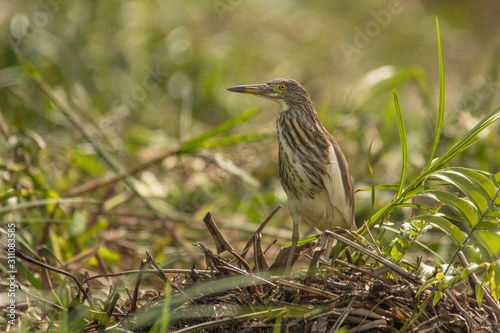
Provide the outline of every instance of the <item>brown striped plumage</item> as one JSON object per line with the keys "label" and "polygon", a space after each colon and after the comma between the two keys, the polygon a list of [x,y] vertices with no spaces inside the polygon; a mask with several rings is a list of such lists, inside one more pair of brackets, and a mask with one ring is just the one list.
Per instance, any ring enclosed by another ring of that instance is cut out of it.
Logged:
{"label": "brown striped plumage", "polygon": [[357,227],[354,221],[354,192],[347,162],[338,144],[321,123],[310,99],[308,94],[300,84],[290,79],[276,79],[264,84],[232,87],[227,90],[237,92],[248,93],[274,100],[280,104],[282,108],[277,118],[277,130],[279,145],[279,174],[282,185],[288,197],[289,209],[294,223],[291,254],[286,266],[290,267],[299,236],[298,229],[299,219],[321,230],[325,230],[338,226],[353,230]]}

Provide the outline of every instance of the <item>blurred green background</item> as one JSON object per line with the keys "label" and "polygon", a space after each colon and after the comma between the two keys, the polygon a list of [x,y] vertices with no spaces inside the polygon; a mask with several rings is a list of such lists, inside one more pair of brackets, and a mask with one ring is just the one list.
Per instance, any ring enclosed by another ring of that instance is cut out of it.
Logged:
{"label": "blurred green background", "polygon": [[[274,133],[278,105],[263,100],[227,92],[225,88],[239,84],[264,83],[279,76],[297,79],[308,91],[326,128],[337,138],[347,156],[356,189],[372,186],[366,159],[370,144],[376,184],[398,183],[401,166],[401,151],[391,90],[398,92],[406,123],[411,177],[425,167],[433,138],[437,112],[439,76],[435,17],[440,23],[446,84],[446,111],[441,143],[444,149],[458,139],[500,103],[500,69],[500,3],[496,0],[472,2],[440,1],[272,1],[217,0],[213,1],[69,1],[65,0],[0,1],[0,109],[3,120],[0,154],[1,207],[28,201],[64,197],[66,192],[90,181],[116,174],[82,135],[36,85],[16,58],[10,43],[14,43],[55,94],[68,103],[100,147],[125,169],[154,157],[208,131],[256,106],[258,113],[214,139],[205,148],[173,155],[135,175],[136,187],[162,215],[158,219],[122,181],[77,196],[92,201],[64,203],[56,212],[49,207],[10,212],[3,219],[23,223],[17,234],[32,248],[48,247],[57,259],[64,261],[90,249],[99,249],[99,255],[115,270],[137,268],[145,250],[150,251],[167,266],[188,268],[199,255],[191,243],[199,241],[212,245],[201,218],[210,210],[230,241],[238,244],[246,239],[279,203],[284,205],[265,231],[265,245],[278,236],[278,244],[289,241],[291,220],[277,173],[277,140]],[[451,163],[466,166],[496,173],[500,170],[499,130],[493,126],[488,137]],[[357,193],[357,221],[369,218],[370,206],[369,192]],[[388,201],[394,193],[378,193],[376,208]],[[301,235],[314,233],[305,226],[301,226]],[[412,212],[402,210],[400,220]]]}

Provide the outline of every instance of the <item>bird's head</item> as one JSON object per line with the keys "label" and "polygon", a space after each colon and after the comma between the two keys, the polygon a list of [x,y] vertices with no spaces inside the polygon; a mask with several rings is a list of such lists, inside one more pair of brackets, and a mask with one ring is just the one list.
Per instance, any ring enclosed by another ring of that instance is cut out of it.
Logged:
{"label": "bird's head", "polygon": [[242,85],[229,88],[227,90],[234,92],[245,93],[273,100],[279,103],[283,109],[287,108],[294,104],[302,105],[303,104],[311,104],[311,102],[308,94],[305,90],[299,83],[292,79],[278,78],[280,79],[275,79],[265,84]]}

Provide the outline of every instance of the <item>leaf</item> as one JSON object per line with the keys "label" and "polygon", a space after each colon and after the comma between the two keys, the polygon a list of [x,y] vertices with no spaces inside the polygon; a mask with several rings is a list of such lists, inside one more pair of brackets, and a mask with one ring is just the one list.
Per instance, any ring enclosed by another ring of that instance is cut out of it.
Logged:
{"label": "leaf", "polygon": [[[377,185],[375,186],[375,190],[398,190],[399,185],[397,184],[380,184],[382,185]],[[356,192],[365,192],[372,191],[372,187],[368,188],[361,188],[356,190]]]}
{"label": "leaf", "polygon": [[499,300],[500,288],[500,265],[498,261],[494,263],[491,266],[495,267],[492,271],[492,282],[493,280],[492,287],[492,294],[494,298],[498,301]]}
{"label": "leaf", "polygon": [[200,143],[198,147],[208,148],[212,148],[230,145],[236,144],[244,142],[248,142],[252,141],[259,140],[270,137],[272,135],[269,133],[252,133],[254,134],[240,135],[230,136],[219,138],[210,138]]}
{"label": "leaf", "polygon": [[67,229],[68,234],[73,237],[79,236],[80,235],[84,233],[87,229],[87,218],[86,214],[82,211],[78,210],[77,209],[69,221],[69,225]]}
{"label": "leaf", "polygon": [[415,273],[416,276],[420,278],[428,278],[433,275],[435,271],[435,267],[433,266],[428,265],[422,262],[419,266],[417,271]]}
{"label": "leaf", "polygon": [[392,245],[391,249],[390,254],[392,258],[391,261],[397,263],[402,259],[406,251],[406,249],[404,245],[402,244],[401,240],[398,239],[395,243],[390,245]]}
{"label": "leaf", "polygon": [[102,174],[104,170],[103,166],[101,165],[97,155],[89,154],[85,153],[76,148],[70,151],[71,155],[71,161],[73,166],[82,170],[88,173],[96,175],[97,174]]}
{"label": "leaf", "polygon": [[400,204],[394,205],[395,208],[408,208],[419,209],[423,210],[430,211],[434,210],[435,207],[428,206],[423,204],[417,204],[409,202],[405,202]]}
{"label": "leaf", "polygon": [[[491,262],[491,257],[487,249],[483,246],[478,243],[480,242],[475,242],[472,244],[466,243],[464,244],[462,249],[464,253],[471,262],[481,263],[486,262]],[[480,233],[476,233],[477,236]]]}
{"label": "leaf", "polygon": [[[448,275],[444,275],[444,274],[440,272],[436,276],[442,280],[438,286],[438,290],[442,290],[445,288],[449,288],[451,289],[458,280],[455,276]],[[454,271],[452,267],[452,269],[454,275]],[[447,268],[446,271],[448,270]]]}
{"label": "leaf", "polygon": [[432,198],[453,208],[457,210],[463,218],[471,224],[471,227],[475,227],[479,221],[479,217],[475,209],[467,202],[461,198],[447,192],[438,191],[434,190],[429,190],[419,194],[420,196],[424,196]]}
{"label": "leaf", "polygon": [[437,159],[433,161],[433,162],[429,168],[430,171],[434,171],[440,169],[450,160],[461,152],[467,148],[471,146],[471,141],[482,131],[489,126],[499,118],[500,118],[500,107],[499,107],[484,118],[473,128],[463,137],[457,142],[447,151]]}
{"label": "leaf", "polygon": [[456,226],[446,219],[444,218],[442,214],[433,214],[429,215],[424,215],[416,216],[410,219],[410,221],[425,221],[430,223],[435,227],[441,230],[449,236],[459,244],[464,240],[464,236],[461,230]]}
{"label": "leaf", "polygon": [[[499,233],[500,235],[500,217],[497,213],[496,215],[491,214],[487,214],[489,215],[483,215],[481,221],[480,225],[478,226],[477,230],[481,230],[488,231],[492,233]],[[488,213],[492,213],[491,209]]]}
{"label": "leaf", "polygon": [[444,114],[445,98],[445,86],[444,71],[442,51],[441,40],[438,20],[436,16],[437,36],[438,50],[439,72],[440,83],[439,98],[438,114],[437,121],[433,143],[431,151],[426,168],[424,170],[424,174],[430,168],[432,163],[439,144],[439,140],[440,138],[443,125]]}
{"label": "leaf", "polygon": [[478,300],[478,306],[480,310],[484,294],[484,291],[482,283],[477,283],[475,286],[475,291],[477,302]]}
{"label": "leaf", "polygon": [[441,282],[441,280],[436,278],[431,278],[423,283],[421,287],[419,289],[415,297],[416,299],[420,294],[420,293],[427,289],[430,286]]}
{"label": "leaf", "polygon": [[463,280],[467,279],[471,274],[476,272],[479,269],[483,267],[484,267],[485,264],[484,263],[480,264],[474,263],[469,263],[462,272],[461,276],[460,274],[460,279]]}
{"label": "leaf", "polygon": [[78,244],[82,246],[86,246],[87,245],[91,246],[91,244],[93,245],[95,241],[95,235],[102,233],[109,225],[108,220],[107,222],[106,218],[102,217],[103,218],[100,218],[94,223],[86,228],[85,232],[77,237]]}
{"label": "leaf", "polygon": [[447,171],[454,172],[461,174],[468,179],[477,186],[477,190],[481,192],[489,201],[493,200],[497,195],[499,187],[495,180],[493,175],[483,172],[483,171],[466,168],[458,167],[447,168]]}
{"label": "leaf", "polygon": [[276,318],[273,330],[273,333],[280,333],[281,331],[281,325],[283,317],[283,315],[280,315]]}
{"label": "leaf", "polygon": [[408,166],[408,157],[407,144],[406,133],[404,124],[403,117],[399,101],[397,94],[393,92],[395,106],[397,118],[398,125],[398,129],[400,137],[402,152],[402,168],[397,197],[401,197],[403,191],[406,183],[407,172]]}
{"label": "leaf", "polygon": [[375,183],[374,174],[371,162],[371,153],[372,143],[374,142],[371,142],[368,150],[367,157],[367,163],[371,178],[372,185],[371,188],[371,196],[370,217],[373,215],[373,212],[375,204],[375,199],[376,187]]}
{"label": "leaf", "polygon": [[104,247],[100,247],[102,248],[99,248],[98,252],[102,259],[107,263],[112,264],[116,264],[120,259],[120,253],[116,252]]}
{"label": "leaf", "polygon": [[398,263],[406,253],[412,244],[416,242],[419,236],[427,231],[430,227],[430,225],[422,223],[421,221],[413,221],[412,223],[406,222],[400,227],[399,232],[396,239],[393,240],[387,249],[390,249],[391,261]]}
{"label": "leaf", "polygon": [[202,134],[201,135],[186,142],[182,144],[178,151],[180,153],[185,153],[196,149],[202,146],[205,141],[217,135],[228,132],[230,129],[252,117],[258,110],[258,108],[252,108],[244,113],[237,116]]}
{"label": "leaf", "polygon": [[[420,241],[416,240],[415,243],[416,244],[430,253],[436,258],[440,261],[444,262],[447,261],[438,254],[440,253],[435,252],[435,251],[425,244],[421,243]],[[400,230],[398,229],[393,228],[387,225],[387,223],[386,223],[380,227],[381,229],[386,230],[387,230],[393,233],[398,234]],[[389,247],[387,248],[389,248],[395,244],[391,243]],[[392,241],[395,242],[395,240]]]}
{"label": "leaf", "polygon": [[461,173],[456,170],[444,170],[433,173],[431,176],[447,182],[455,186],[461,190],[464,194],[474,205],[477,211],[483,213],[487,211],[489,206],[488,202],[485,197],[486,191],[481,192],[479,191],[480,185],[479,187],[477,183],[473,183],[468,177]]}
{"label": "leaf", "polygon": [[218,167],[227,172],[239,178],[248,184],[254,187],[258,187],[259,181],[253,177],[250,173],[239,167],[231,160],[225,157],[221,154],[206,154],[204,157],[216,163]]}
{"label": "leaf", "polygon": [[435,184],[423,186],[419,186],[405,193],[405,199],[408,200],[412,198],[422,192],[436,188],[438,188],[446,185],[447,184],[440,183],[439,184]]}
{"label": "leaf", "polygon": [[53,204],[72,203],[90,203],[94,204],[98,201],[93,199],[87,198],[53,198],[51,199],[47,199],[35,200],[26,202],[22,202],[18,204],[12,205],[8,205],[4,207],[0,207],[0,214],[7,212],[26,208],[30,208],[40,206]]}
{"label": "leaf", "polygon": [[24,266],[20,260],[16,260],[15,263],[16,268],[19,273],[30,282],[31,286],[37,289],[38,290],[42,290],[43,288],[42,284],[39,279],[38,279],[32,274],[30,270],[29,270]]}
{"label": "leaf", "polygon": [[433,300],[433,304],[434,306],[438,303],[441,298],[441,292],[440,290],[436,290],[434,294]]}
{"label": "leaf", "polygon": [[164,303],[162,307],[162,313],[160,319],[160,332],[164,333],[168,332],[168,331],[170,324],[170,317],[169,319],[170,309],[171,292],[172,288],[171,283],[168,279],[165,286],[165,292]]}
{"label": "leaf", "polygon": [[[59,207],[57,203],[53,202],[55,203],[48,203],[47,202],[46,207],[47,213],[48,211],[50,215],[54,216],[58,208]],[[60,198],[59,194],[56,191],[50,190],[46,193],[46,198],[47,196],[48,200],[53,199],[60,199]]]}

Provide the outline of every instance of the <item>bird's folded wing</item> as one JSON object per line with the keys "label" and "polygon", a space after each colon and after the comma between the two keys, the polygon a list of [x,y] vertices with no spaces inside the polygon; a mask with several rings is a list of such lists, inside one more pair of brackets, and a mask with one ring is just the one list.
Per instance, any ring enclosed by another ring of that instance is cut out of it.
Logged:
{"label": "bird's folded wing", "polygon": [[[323,183],[329,195],[330,201],[335,210],[333,220],[334,225],[354,230],[356,229],[353,213],[354,213],[354,204],[352,184],[348,170],[348,166],[344,156],[336,143],[332,143],[329,150],[330,156],[332,156],[332,161],[327,167],[328,176],[323,176]],[[337,212],[342,216],[338,216]]]}

